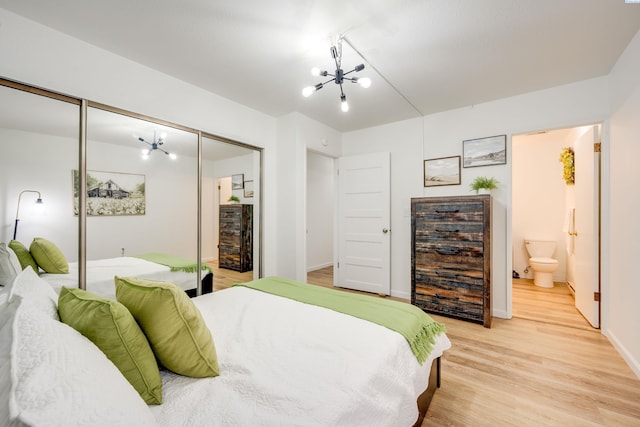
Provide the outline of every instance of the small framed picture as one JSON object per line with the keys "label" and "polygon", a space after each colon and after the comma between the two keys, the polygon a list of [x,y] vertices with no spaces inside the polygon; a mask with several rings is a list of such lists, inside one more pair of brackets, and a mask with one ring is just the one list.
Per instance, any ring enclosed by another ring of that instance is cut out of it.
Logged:
{"label": "small framed picture", "polygon": [[452,185],[461,185],[460,165],[461,161],[461,156],[453,156],[449,157],[439,158],[424,160],[424,187],[428,187]]}
{"label": "small framed picture", "polygon": [[253,180],[248,180],[250,181],[244,181],[244,197],[246,198],[250,198],[254,196],[254,191]]}
{"label": "small framed picture", "polygon": [[506,164],[506,135],[494,136],[463,141],[463,165],[465,168],[472,167],[493,165]]}
{"label": "small framed picture", "polygon": [[244,189],[244,174],[235,174],[237,175],[232,175],[232,190]]}

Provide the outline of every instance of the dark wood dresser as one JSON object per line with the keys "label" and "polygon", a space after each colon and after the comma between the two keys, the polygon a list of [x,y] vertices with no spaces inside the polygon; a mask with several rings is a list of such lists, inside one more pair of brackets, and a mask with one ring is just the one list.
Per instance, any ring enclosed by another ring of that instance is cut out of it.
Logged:
{"label": "dark wood dresser", "polygon": [[253,206],[246,204],[229,204],[227,205],[220,205],[219,218],[219,267],[234,270],[241,272],[249,271],[253,269],[252,257],[253,249],[253,238],[252,234],[253,214]]}
{"label": "dark wood dresser", "polygon": [[490,194],[476,196],[436,197],[412,198],[411,203],[412,251],[411,261],[412,275],[412,288],[411,299],[412,303],[427,312],[456,318],[482,324],[486,327],[490,327],[491,323],[491,198]]}

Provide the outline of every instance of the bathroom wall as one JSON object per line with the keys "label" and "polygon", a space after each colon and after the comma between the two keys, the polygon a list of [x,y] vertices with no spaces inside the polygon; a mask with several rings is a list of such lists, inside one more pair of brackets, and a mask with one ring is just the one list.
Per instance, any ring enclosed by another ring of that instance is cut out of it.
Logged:
{"label": "bathroom wall", "polygon": [[528,273],[523,272],[528,265],[529,256],[524,245],[524,239],[551,240],[558,242],[554,257],[559,260],[559,267],[553,275],[554,281],[567,282],[567,254],[564,228],[568,196],[573,187],[565,185],[563,178],[563,164],[558,160],[563,147],[572,146],[572,137],[574,133],[570,128],[536,134],[513,136],[512,154],[513,167],[512,184],[512,222],[513,268],[524,278],[533,278],[533,272],[529,266]]}

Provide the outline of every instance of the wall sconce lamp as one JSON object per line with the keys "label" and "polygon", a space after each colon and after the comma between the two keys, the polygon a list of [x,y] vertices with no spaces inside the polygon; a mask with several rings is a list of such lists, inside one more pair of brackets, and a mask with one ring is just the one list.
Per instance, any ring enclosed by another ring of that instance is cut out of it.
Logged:
{"label": "wall sconce lamp", "polygon": [[39,191],[31,190],[24,190],[19,193],[16,215],[14,228],[13,239],[14,241],[16,238],[17,231],[19,220],[19,213],[21,198],[24,192],[25,193],[37,193],[37,197],[36,204],[40,205],[44,204],[42,199],[41,194]]}

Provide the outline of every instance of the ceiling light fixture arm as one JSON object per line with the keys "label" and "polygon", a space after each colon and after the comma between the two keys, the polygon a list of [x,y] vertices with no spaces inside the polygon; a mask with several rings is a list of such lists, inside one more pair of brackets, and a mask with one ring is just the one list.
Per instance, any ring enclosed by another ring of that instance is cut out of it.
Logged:
{"label": "ceiling light fixture arm", "polygon": [[158,138],[156,138],[156,133],[154,130],[154,142],[150,142],[141,137],[137,137],[138,140],[149,145],[151,148],[148,150],[143,150],[143,159],[147,159],[148,157],[153,151],[158,150],[169,156],[171,159],[175,159],[178,157],[174,154],[170,153],[159,146],[164,145],[164,139],[165,135],[163,134]]}
{"label": "ceiling light fixture arm", "polygon": [[364,64],[359,64],[351,70],[346,72],[341,67],[341,57],[342,51],[341,46],[342,38],[339,38],[337,42],[337,46],[330,46],[330,52],[336,66],[335,74],[331,74],[327,71],[321,71],[317,68],[312,69],[312,75],[325,77],[329,76],[333,78],[313,86],[305,87],[302,92],[303,96],[307,97],[321,89],[328,83],[332,81],[336,84],[340,86],[340,91],[341,107],[343,112],[347,112],[349,108],[346,100],[346,96],[343,89],[343,84],[345,80],[360,84],[363,88],[368,88],[372,82],[369,78],[347,77],[346,76],[352,73],[361,71],[365,68]]}

